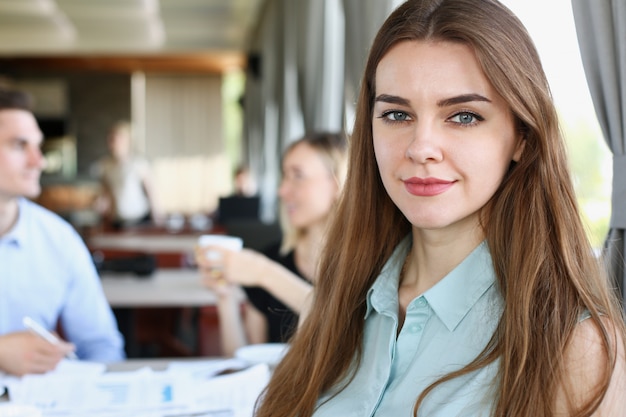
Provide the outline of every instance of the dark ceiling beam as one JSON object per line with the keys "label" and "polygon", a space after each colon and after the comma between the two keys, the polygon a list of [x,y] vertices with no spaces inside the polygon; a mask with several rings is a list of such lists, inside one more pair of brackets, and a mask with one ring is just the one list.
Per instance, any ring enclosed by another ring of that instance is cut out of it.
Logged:
{"label": "dark ceiling beam", "polygon": [[63,70],[65,71],[130,73],[138,71],[149,73],[173,72],[178,73],[208,73],[221,74],[236,69],[243,69],[247,63],[245,54],[234,52],[212,52],[210,53],[179,53],[167,55],[149,56],[122,56],[118,55],[114,56],[64,56],[42,57],[0,57],[0,72],[12,70],[25,70],[42,72]]}

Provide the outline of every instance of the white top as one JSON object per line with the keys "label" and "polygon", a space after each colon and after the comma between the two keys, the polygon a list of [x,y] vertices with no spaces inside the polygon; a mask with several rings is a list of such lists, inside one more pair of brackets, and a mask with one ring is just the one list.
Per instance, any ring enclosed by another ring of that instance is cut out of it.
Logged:
{"label": "white top", "polygon": [[124,161],[117,161],[110,157],[105,157],[100,163],[99,169],[102,180],[109,188],[112,194],[116,219],[123,221],[136,221],[146,216],[150,211],[150,203],[143,187],[143,179],[148,174],[149,166],[147,160],[136,156],[133,156]]}

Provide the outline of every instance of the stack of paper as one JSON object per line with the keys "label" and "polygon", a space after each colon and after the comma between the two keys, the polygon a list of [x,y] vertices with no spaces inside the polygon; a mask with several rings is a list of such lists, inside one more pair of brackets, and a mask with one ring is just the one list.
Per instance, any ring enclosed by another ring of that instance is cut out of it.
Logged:
{"label": "stack of paper", "polygon": [[256,399],[269,381],[270,371],[267,365],[262,364],[222,376],[214,376],[225,369],[238,369],[243,366],[240,361],[227,360],[223,361],[173,362],[166,371],[155,371],[145,368],[130,372],[105,372],[105,366],[75,361],[68,365],[64,362],[56,371],[41,375],[28,375],[21,378],[6,378],[3,384],[8,385],[11,403],[31,405],[41,410],[44,417],[76,417],[80,416],[103,417],[172,417],[176,416],[251,417]]}

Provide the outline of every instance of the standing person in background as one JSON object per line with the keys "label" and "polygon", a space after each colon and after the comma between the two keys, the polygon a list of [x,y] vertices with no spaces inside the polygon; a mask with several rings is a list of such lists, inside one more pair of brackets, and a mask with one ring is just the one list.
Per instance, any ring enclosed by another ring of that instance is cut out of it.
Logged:
{"label": "standing person in background", "polygon": [[233,176],[234,180],[234,187],[233,196],[246,197],[252,197],[257,195],[257,185],[254,177],[252,173],[249,168],[245,165],[239,165],[235,171]]}
{"label": "standing person in background", "polygon": [[233,177],[233,191],[231,195],[219,198],[218,206],[213,216],[216,222],[228,227],[228,223],[244,220],[259,220],[260,214],[260,197],[258,194],[256,181],[252,173],[248,167],[244,165],[239,165],[235,171]]}
{"label": "standing person in background", "polygon": [[153,223],[162,224],[163,218],[152,182],[149,163],[143,158],[132,153],[132,144],[131,127],[128,122],[120,121],[111,128],[107,140],[109,154],[96,164],[96,175],[100,178],[102,186],[102,193],[96,201],[96,208],[114,228],[118,229],[130,226]]}
{"label": "standing person in background", "polygon": [[625,416],[626,404],[625,329],[619,302],[591,247],[579,215],[557,116],[538,54],[525,28],[508,9],[495,0],[408,0],[388,17],[374,40],[365,69],[350,147],[349,170],[345,190],[329,233],[309,315],[298,330],[262,397],[255,417],[366,416],[477,417]]}
{"label": "standing person in background", "polygon": [[[41,190],[39,179],[45,164],[40,148],[43,136],[30,109],[30,98],[22,92],[0,88],[0,371],[12,374],[41,373],[54,369],[63,356],[74,350],[80,359],[105,362],[118,361],[124,359],[123,340],[104,294],[91,257],[80,236],[70,225],[55,214],[29,200],[38,196]],[[27,315],[52,332],[60,325],[68,342],[55,345],[26,330],[22,320]]]}
{"label": "standing person in background", "polygon": [[[278,193],[281,201],[281,215],[283,234],[282,242],[272,246],[262,253],[247,249],[237,252],[215,247],[197,248],[196,259],[206,285],[215,290],[218,295],[218,307],[223,354],[231,356],[237,348],[247,344],[270,342],[287,342],[297,324],[297,317],[311,290],[317,271],[317,267],[328,224],[340,195],[345,177],[347,153],[347,143],[343,134],[327,133],[314,133],[306,136],[292,143],[284,152],[282,163],[282,179]],[[236,291],[238,285],[243,285],[249,302],[243,314],[245,322],[240,321],[242,316]]]}

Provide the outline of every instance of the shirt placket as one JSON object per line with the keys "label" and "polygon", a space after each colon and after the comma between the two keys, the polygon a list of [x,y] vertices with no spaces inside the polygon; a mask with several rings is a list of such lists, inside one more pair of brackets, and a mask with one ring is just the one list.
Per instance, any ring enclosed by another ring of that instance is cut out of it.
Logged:
{"label": "shirt placket", "polygon": [[409,304],[403,326],[397,338],[393,359],[391,377],[391,382],[397,377],[410,368],[423,336],[426,325],[431,315],[431,310],[425,298],[421,296]]}

